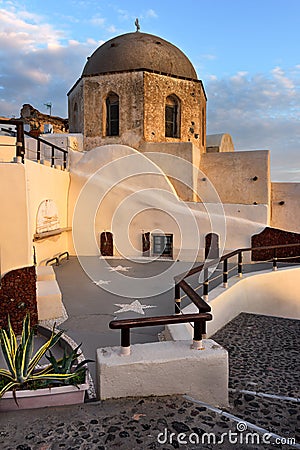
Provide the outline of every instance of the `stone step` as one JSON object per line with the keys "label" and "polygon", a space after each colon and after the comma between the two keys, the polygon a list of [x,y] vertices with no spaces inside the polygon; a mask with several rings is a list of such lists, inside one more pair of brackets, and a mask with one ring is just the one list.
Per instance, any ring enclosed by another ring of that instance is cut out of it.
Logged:
{"label": "stone step", "polygon": [[60,289],[56,280],[45,280],[43,281],[37,281],[37,297],[38,321],[48,320],[62,317],[63,313],[63,309],[62,296]]}
{"label": "stone step", "polygon": [[36,266],[37,281],[55,280],[55,273],[52,266],[38,266],[37,268]]}

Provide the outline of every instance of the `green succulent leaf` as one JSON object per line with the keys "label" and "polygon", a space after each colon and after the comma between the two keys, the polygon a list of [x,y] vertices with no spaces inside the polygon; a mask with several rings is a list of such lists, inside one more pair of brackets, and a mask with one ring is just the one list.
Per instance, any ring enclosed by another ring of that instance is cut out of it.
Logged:
{"label": "green succulent leaf", "polygon": [[4,394],[6,392],[10,390],[19,385],[19,383],[13,381],[11,382],[10,382],[3,387],[0,391],[0,396],[1,398]]}
{"label": "green succulent leaf", "polygon": [[45,354],[48,349],[52,348],[55,344],[61,337],[63,333],[63,331],[61,331],[55,335],[53,330],[51,336],[47,342],[38,350],[32,359],[28,367],[28,373],[32,372],[40,360]]}
{"label": "green succulent leaf", "polygon": [[22,364],[21,371],[22,369],[22,375],[26,378],[27,374],[28,376],[30,361],[33,353],[34,343],[34,332],[32,329],[28,336],[23,349]]}
{"label": "green succulent leaf", "polygon": [[8,329],[7,334],[10,341],[10,345],[12,357],[14,358],[16,352],[17,346],[17,341],[16,336],[11,325],[10,316],[8,316]]}
{"label": "green succulent leaf", "polygon": [[10,379],[12,381],[14,381],[14,378],[8,370],[4,369],[0,369],[0,376]]}
{"label": "green succulent leaf", "polygon": [[10,370],[12,374],[16,374],[15,365],[15,361],[14,363],[15,358],[14,351],[12,351],[9,338],[5,330],[1,329],[1,344],[2,352],[3,354],[9,370]]}
{"label": "green succulent leaf", "polygon": [[30,332],[31,332],[30,327],[30,315],[28,314],[26,314],[25,319],[24,317],[23,324],[21,340],[23,347],[25,347],[26,342],[28,339]]}

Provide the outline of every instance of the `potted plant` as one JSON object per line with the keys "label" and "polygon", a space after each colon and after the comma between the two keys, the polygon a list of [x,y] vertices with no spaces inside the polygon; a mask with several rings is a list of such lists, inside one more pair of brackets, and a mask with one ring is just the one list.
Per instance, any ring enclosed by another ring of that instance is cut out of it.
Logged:
{"label": "potted plant", "polygon": [[[34,329],[30,325],[30,316],[27,314],[23,321],[22,335],[17,339],[8,317],[8,330],[0,328],[1,349],[8,369],[0,369],[0,411],[19,409],[29,409],[48,406],[83,403],[85,392],[88,388],[87,378],[87,360],[78,363],[79,346],[73,350],[67,355],[65,351],[62,358],[56,359],[50,350],[62,337],[63,331],[55,332],[54,324],[51,335],[47,341],[34,353]],[[43,366],[38,365],[44,355],[50,364]],[[45,355],[48,350],[50,355]]]}

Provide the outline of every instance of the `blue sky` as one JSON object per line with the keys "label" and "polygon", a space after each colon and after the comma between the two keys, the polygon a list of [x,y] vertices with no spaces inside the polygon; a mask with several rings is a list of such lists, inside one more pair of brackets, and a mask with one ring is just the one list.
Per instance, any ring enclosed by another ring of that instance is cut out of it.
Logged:
{"label": "blue sky", "polygon": [[276,181],[300,181],[300,0],[294,0],[158,0],[88,0],[40,1],[0,0],[0,116],[18,116],[23,103],[30,103],[42,112],[47,112],[44,102],[53,102],[52,115],[67,116],[67,92],[80,76],[87,57],[103,42],[119,34],[134,31],[134,19],[139,16],[141,31],[161,36],[181,48],[192,62],[204,84],[208,99],[208,133],[228,132],[232,135],[236,150],[259,149],[271,149],[272,179]]}

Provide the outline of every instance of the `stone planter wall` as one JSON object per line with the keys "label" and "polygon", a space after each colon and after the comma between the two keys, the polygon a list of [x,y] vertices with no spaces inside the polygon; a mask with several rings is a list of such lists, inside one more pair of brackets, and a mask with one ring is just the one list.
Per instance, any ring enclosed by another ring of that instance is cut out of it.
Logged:
{"label": "stone planter wall", "polygon": [[[300,234],[274,228],[266,227],[261,233],[252,236],[251,241],[251,246],[254,247],[266,246],[283,245],[289,244],[300,243]],[[290,247],[278,249],[276,251],[276,256],[278,259],[283,258],[294,257],[300,255],[300,246],[296,246],[294,247]],[[252,261],[258,261],[271,260],[274,255],[274,250],[253,250],[252,253]],[[291,259],[290,262],[300,262],[300,257]]]}
{"label": "stone planter wall", "polygon": [[33,326],[38,323],[36,290],[36,271],[34,266],[13,270],[4,275],[1,280],[0,295],[0,327],[7,328],[7,317],[9,316],[15,333],[20,334],[22,330],[22,325],[23,319],[26,313],[30,313],[31,325]]}

